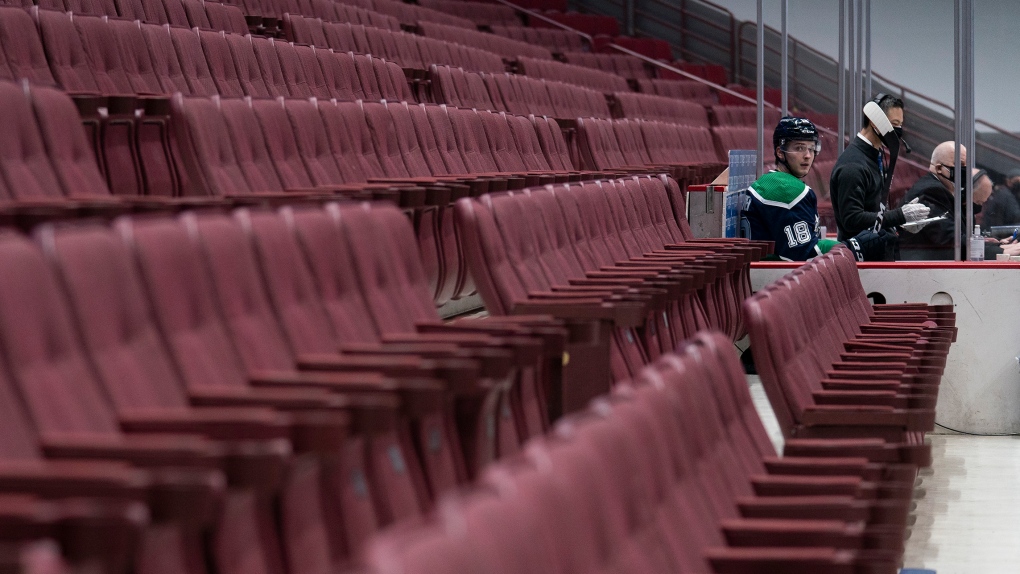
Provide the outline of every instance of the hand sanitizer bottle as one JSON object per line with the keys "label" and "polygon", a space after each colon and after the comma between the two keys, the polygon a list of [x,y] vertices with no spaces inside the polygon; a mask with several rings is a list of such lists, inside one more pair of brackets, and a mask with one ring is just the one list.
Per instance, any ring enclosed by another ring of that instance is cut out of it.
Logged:
{"label": "hand sanitizer bottle", "polygon": [[980,229],[980,225],[975,225],[974,228],[973,234],[970,239],[970,246],[968,259],[971,261],[984,261],[984,239],[981,235]]}

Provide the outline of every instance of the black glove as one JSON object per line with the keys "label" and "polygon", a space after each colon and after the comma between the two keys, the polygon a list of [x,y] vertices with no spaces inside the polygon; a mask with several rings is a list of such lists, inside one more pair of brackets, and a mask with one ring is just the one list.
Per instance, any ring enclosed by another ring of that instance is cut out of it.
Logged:
{"label": "black glove", "polygon": [[893,260],[898,237],[895,233],[885,230],[874,231],[870,229],[861,232],[855,236],[843,242],[851,251],[857,261],[880,261]]}

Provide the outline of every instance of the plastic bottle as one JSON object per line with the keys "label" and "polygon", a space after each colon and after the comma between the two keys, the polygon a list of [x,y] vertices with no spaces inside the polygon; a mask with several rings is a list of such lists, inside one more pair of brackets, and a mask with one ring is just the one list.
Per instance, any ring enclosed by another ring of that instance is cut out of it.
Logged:
{"label": "plastic bottle", "polygon": [[970,246],[968,259],[971,261],[984,261],[984,239],[981,234],[980,229],[980,225],[975,225],[974,228],[973,234],[970,239]]}

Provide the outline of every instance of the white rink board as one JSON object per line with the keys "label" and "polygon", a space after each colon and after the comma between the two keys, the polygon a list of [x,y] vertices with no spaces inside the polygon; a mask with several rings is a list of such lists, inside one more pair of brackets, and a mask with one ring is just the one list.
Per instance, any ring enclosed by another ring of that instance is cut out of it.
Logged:
{"label": "white rink board", "polygon": [[[976,433],[1020,433],[1020,368],[1016,358],[1020,352],[1020,265],[989,262],[985,264],[951,263],[936,266],[931,263],[864,264],[860,268],[861,281],[867,293],[881,293],[888,303],[917,302],[931,303],[937,293],[949,294],[956,310],[957,341],[952,345],[941,384],[937,406],[937,422],[953,429]],[[751,278],[754,291],[790,271],[793,265],[780,267],[769,266],[752,268]]]}

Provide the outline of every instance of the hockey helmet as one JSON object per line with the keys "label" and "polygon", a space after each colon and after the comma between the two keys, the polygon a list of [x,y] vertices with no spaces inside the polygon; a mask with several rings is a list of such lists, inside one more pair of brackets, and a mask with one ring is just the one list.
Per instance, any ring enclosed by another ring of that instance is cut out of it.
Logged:
{"label": "hockey helmet", "polygon": [[786,116],[781,119],[774,130],[773,139],[773,149],[778,148],[785,149],[786,144],[791,141],[811,141],[815,144],[814,148],[817,154],[821,149],[821,146],[818,131],[815,125],[809,119]]}

